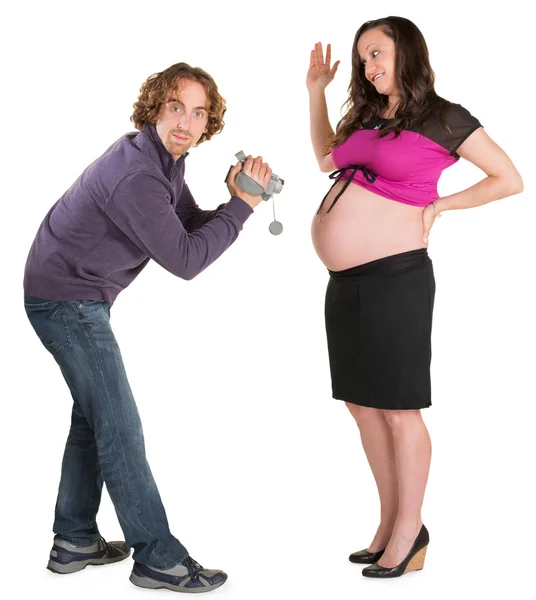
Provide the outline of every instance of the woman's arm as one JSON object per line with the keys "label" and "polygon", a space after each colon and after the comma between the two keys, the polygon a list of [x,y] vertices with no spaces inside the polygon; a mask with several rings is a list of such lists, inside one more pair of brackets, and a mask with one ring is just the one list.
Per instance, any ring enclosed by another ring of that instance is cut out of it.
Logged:
{"label": "woman's arm", "polygon": [[427,244],[431,228],[436,218],[442,211],[469,208],[483,205],[495,200],[523,192],[523,184],[521,176],[506,153],[491,139],[483,129],[479,128],[467,138],[457,151],[460,156],[469,161],[486,173],[487,177],[476,184],[460,192],[436,200],[425,208],[423,212],[423,242]]}
{"label": "woman's arm", "polygon": [[310,93],[310,99],[309,103],[310,109],[310,131],[312,144],[319,167],[322,172],[329,172],[334,171],[335,167],[331,158],[331,152],[327,154],[325,152],[326,148],[334,133],[329,121],[324,89],[315,93]]}
{"label": "woman's arm", "polygon": [[309,92],[310,126],[311,140],[317,161],[322,172],[329,172],[335,169],[330,153],[326,154],[326,149],[334,133],[329,121],[325,93],[325,88],[333,79],[339,64],[339,60],[330,69],[331,53],[331,45],[327,44],[326,57],[325,61],[321,43],[317,43],[311,53],[309,70],[307,74],[306,84]]}
{"label": "woman's arm", "polygon": [[488,177],[467,189],[449,196],[443,197],[435,201],[435,207],[438,213],[448,210],[461,209],[480,206],[496,200],[523,192],[523,184],[521,176],[506,153],[487,135],[483,128],[479,128],[456,150],[459,155],[484,171]]}

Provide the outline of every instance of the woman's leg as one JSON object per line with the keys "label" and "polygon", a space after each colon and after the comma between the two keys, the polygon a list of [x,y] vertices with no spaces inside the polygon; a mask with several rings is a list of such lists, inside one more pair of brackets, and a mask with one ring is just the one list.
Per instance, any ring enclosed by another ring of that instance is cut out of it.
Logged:
{"label": "woman's leg", "polygon": [[368,548],[369,552],[377,552],[385,548],[391,536],[398,512],[398,479],[397,466],[395,458],[395,449],[391,429],[383,415],[383,411],[353,404],[346,402],[347,407],[356,421],[359,428],[363,447],[376,482],[380,498],[381,512],[380,524],[373,540]]}
{"label": "woman's leg", "polygon": [[430,437],[419,410],[384,410],[383,414],[392,434],[396,460],[399,494],[398,513],[392,534],[384,554],[378,562],[381,566],[390,567],[398,565],[408,554],[422,526],[421,510],[429,471],[431,456],[431,444]]}

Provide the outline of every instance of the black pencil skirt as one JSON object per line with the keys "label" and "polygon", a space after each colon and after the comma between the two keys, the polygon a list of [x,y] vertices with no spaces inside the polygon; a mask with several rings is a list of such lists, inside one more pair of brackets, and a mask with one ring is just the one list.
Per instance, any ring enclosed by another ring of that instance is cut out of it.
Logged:
{"label": "black pencil skirt", "polygon": [[431,361],[431,337],[435,284],[432,262],[425,248],[386,257],[343,271],[331,272],[326,294],[325,311],[327,337],[333,394],[333,398],[360,405],[381,409],[401,410],[426,408],[431,405],[430,365]]}

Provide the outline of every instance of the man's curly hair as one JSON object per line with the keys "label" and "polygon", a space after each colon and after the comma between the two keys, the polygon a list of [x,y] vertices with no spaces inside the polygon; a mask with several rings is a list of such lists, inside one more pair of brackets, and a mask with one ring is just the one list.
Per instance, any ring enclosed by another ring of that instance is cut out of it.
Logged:
{"label": "man's curly hair", "polygon": [[223,116],[226,110],[226,103],[224,98],[219,94],[217,86],[213,78],[206,72],[200,68],[191,66],[182,62],[171,66],[162,72],[150,75],[141,88],[139,98],[134,105],[134,111],[130,119],[138,130],[142,129],[145,124],[149,123],[156,124],[162,106],[178,89],[178,84],[181,79],[200,82],[205,89],[209,104],[209,110],[207,126],[208,131],[201,136],[197,145],[212,138],[212,136],[221,132],[224,126]]}

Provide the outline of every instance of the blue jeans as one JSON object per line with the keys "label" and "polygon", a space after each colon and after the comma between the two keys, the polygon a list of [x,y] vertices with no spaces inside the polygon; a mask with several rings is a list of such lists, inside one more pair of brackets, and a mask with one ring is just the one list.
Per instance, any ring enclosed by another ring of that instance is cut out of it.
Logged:
{"label": "blue jeans", "polygon": [[128,545],[134,549],[133,557],[137,562],[157,568],[166,569],[176,565],[188,555],[187,550],[170,532],[165,510],[146,458],[141,421],[127,378],[119,348],[110,325],[110,306],[104,302],[83,300],[57,302],[44,300],[25,295],[25,308],[29,319],[40,340],[58,363],[73,398],[72,419],[62,464],[61,478],[55,513],[54,531],[57,537],[79,546],[89,546],[101,538],[96,521],[104,480]]}

